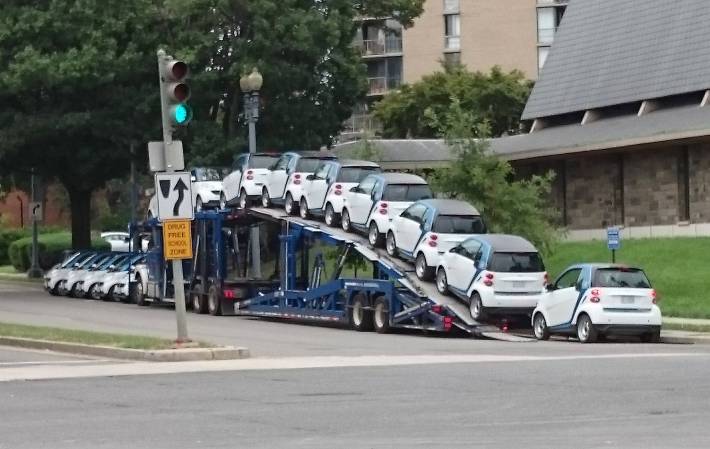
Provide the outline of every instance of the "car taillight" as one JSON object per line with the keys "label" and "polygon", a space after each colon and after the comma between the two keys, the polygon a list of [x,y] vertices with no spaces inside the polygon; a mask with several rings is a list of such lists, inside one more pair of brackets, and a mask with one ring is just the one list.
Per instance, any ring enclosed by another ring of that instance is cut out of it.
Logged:
{"label": "car taillight", "polygon": [[248,170],[246,174],[249,175],[253,175],[253,171],[252,170]]}
{"label": "car taillight", "polygon": [[549,277],[547,271],[546,273],[545,271],[544,276],[543,286],[547,285],[549,282]]}
{"label": "car taillight", "polygon": [[383,215],[386,215],[388,212],[387,207],[388,209],[388,203],[384,202],[381,202],[379,205],[380,208],[379,213]]}
{"label": "car taillight", "polygon": [[388,206],[388,203],[384,202],[381,202],[380,205],[381,208],[385,208],[385,210]]}
{"label": "car taillight", "polygon": [[255,178],[251,175],[247,175],[246,179],[248,180],[252,180]]}
{"label": "car taillight", "polygon": [[428,245],[431,247],[437,247],[437,243],[438,235],[434,234],[431,234],[429,237]]}
{"label": "car taillight", "polygon": [[387,209],[380,209],[379,212],[380,214],[385,215],[387,214]]}
{"label": "car taillight", "polygon": [[293,184],[297,185],[301,184],[301,175],[299,174],[295,174],[294,177]]}
{"label": "car taillight", "polygon": [[335,184],[335,189],[334,194],[337,195],[342,195],[342,185],[338,184],[336,186]]}
{"label": "car taillight", "polygon": [[451,330],[453,323],[453,318],[450,316],[445,316],[443,320],[443,322],[444,330],[447,331]]}
{"label": "car taillight", "polygon": [[223,295],[225,298],[232,299],[234,298],[234,292],[231,290],[224,290],[223,293]]}
{"label": "car taillight", "polygon": [[494,277],[493,273],[486,273],[484,277],[484,282],[483,280],[484,285],[489,286],[493,286],[493,281]]}
{"label": "car taillight", "polygon": [[435,313],[440,314],[443,310],[443,306],[439,305],[435,305],[431,307],[431,311]]}
{"label": "car taillight", "polygon": [[590,302],[594,303],[598,303],[600,302],[600,298],[596,296],[591,296],[589,299]]}
{"label": "car taillight", "polygon": [[657,303],[659,300],[657,293],[654,288],[653,290],[652,288],[650,295],[651,299],[653,304],[657,304]]}

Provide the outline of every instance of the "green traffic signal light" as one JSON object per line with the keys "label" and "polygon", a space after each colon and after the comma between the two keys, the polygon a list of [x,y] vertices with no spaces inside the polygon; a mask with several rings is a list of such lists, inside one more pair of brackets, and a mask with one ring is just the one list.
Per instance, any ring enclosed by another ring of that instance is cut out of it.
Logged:
{"label": "green traffic signal light", "polygon": [[175,124],[180,125],[184,125],[188,123],[192,118],[192,110],[189,105],[184,103],[180,103],[172,108],[172,112],[171,117]]}

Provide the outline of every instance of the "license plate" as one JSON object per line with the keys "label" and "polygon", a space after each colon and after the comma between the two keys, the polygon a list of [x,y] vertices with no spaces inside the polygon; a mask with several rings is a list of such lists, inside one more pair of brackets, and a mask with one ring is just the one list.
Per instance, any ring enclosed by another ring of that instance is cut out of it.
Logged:
{"label": "license plate", "polygon": [[631,304],[635,303],[635,297],[631,296],[622,296],[621,299],[621,303],[624,304]]}
{"label": "license plate", "polygon": [[513,287],[516,288],[524,288],[526,284],[525,282],[521,281],[513,281],[512,284]]}

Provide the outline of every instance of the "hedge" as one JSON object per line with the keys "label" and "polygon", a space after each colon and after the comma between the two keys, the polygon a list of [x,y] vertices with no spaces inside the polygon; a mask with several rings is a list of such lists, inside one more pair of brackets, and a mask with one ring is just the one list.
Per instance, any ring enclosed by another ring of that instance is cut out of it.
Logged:
{"label": "hedge", "polygon": [[[71,233],[67,232],[58,232],[60,233],[40,234],[38,238],[39,256],[38,256],[40,268],[47,270],[62,260],[65,251],[71,249]],[[9,247],[8,252],[11,263],[16,270],[22,272],[28,270],[31,265],[32,245],[32,237],[27,237],[14,241]],[[92,240],[92,248],[99,250],[110,250],[110,244],[101,238]]]}
{"label": "hedge", "polygon": [[0,265],[7,265],[11,262],[8,254],[8,250],[11,243],[15,241],[25,237],[30,236],[31,232],[27,229],[8,229],[0,230]]}

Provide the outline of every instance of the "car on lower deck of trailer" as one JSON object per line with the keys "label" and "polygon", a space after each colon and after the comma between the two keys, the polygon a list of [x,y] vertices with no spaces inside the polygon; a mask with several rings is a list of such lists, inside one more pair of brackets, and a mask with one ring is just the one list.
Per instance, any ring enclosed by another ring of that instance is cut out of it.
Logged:
{"label": "car on lower deck of trailer", "polygon": [[656,293],[642,269],[615,264],[577,264],[569,267],[561,273],[555,281],[549,285],[532,316],[533,329],[537,339],[546,339],[552,334],[576,335],[581,343],[595,342],[599,336],[612,335],[637,335],[647,342],[659,342],[662,318],[657,302]]}
{"label": "car on lower deck of trailer", "polygon": [[467,239],[444,254],[436,272],[436,287],[441,294],[452,293],[469,304],[472,318],[479,322],[485,320],[491,315],[529,315],[536,307],[545,290],[547,275],[541,256],[537,250],[530,242],[519,236],[499,234],[487,234],[472,237]]}
{"label": "car on lower deck of trailer", "polygon": [[397,255],[406,260],[414,261],[416,274],[419,279],[428,280],[432,278],[441,256],[447,251],[471,236],[486,233],[486,227],[477,209],[465,201],[446,199],[427,199],[418,201],[413,204],[392,221],[391,229],[387,234],[386,245],[387,253],[391,256]]}

